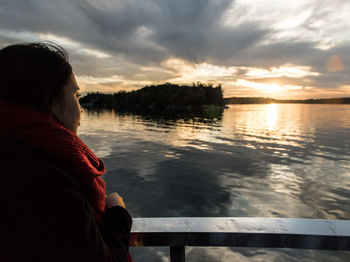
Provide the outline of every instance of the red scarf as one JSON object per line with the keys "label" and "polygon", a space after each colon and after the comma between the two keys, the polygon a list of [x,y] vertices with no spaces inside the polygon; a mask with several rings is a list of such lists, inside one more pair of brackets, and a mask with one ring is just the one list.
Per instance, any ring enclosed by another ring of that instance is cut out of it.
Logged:
{"label": "red scarf", "polygon": [[0,100],[0,124],[1,122],[0,136],[4,136],[13,138],[31,145],[43,151],[65,167],[68,172],[78,180],[84,191],[90,204],[94,208],[97,219],[100,223],[105,210],[105,182],[101,177],[105,172],[105,166],[103,161],[95,155],[81,139],[74,133],[63,126],[55,119],[43,113],[26,106],[6,101]]}

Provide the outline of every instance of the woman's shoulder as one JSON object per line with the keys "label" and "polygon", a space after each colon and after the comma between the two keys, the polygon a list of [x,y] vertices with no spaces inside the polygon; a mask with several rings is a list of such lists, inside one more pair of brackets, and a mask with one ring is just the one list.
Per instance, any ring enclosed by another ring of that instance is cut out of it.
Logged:
{"label": "woman's shoulder", "polygon": [[89,213],[93,212],[79,182],[70,174],[56,163],[49,156],[25,143],[10,139],[4,140],[0,137],[0,147],[1,154],[0,163],[2,167],[2,183],[0,187],[0,202],[10,216],[21,213],[27,218],[36,216],[35,213],[39,213],[56,212],[55,210],[66,209],[65,204],[68,200],[73,207],[73,205]]}
{"label": "woman's shoulder", "polygon": [[22,163],[29,164],[34,161],[42,161],[49,164],[55,162],[50,157],[50,156],[46,154],[41,150],[25,142],[9,137],[4,137],[0,136],[0,153],[3,158],[2,161],[6,161],[17,162],[19,166],[21,162]]}
{"label": "woman's shoulder", "polygon": [[0,165],[2,170],[4,183],[11,187],[4,190],[10,189],[22,192],[26,192],[34,189],[40,192],[52,191],[52,187],[58,187],[66,185],[74,188],[79,191],[81,191],[81,187],[74,177],[68,173],[64,166],[42,151],[26,143],[10,138],[0,137]]}

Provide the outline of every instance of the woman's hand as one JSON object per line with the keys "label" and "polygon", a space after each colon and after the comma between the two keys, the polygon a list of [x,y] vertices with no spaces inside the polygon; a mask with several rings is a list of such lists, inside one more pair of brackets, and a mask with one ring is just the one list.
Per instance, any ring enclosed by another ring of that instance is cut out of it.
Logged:
{"label": "woman's hand", "polygon": [[111,208],[115,206],[120,206],[124,208],[126,208],[123,199],[118,193],[114,192],[110,194],[107,196],[106,194],[105,204],[106,202],[106,208]]}

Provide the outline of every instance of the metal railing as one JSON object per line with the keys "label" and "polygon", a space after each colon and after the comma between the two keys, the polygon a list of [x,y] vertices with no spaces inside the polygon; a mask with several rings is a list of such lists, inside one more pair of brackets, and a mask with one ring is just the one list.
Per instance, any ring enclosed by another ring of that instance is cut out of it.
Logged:
{"label": "metal railing", "polygon": [[289,218],[258,218],[236,217],[218,218],[183,217],[179,218],[134,218],[131,233],[130,246],[170,246],[170,258],[172,262],[180,262],[185,261],[185,246],[209,246],[232,247],[276,248],[316,249],[325,250],[337,250],[350,251],[350,220],[333,220],[311,219]]}

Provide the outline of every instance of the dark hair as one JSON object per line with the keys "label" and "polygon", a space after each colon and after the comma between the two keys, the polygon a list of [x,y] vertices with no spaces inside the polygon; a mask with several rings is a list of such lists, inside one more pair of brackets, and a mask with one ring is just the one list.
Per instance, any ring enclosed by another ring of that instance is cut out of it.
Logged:
{"label": "dark hair", "polygon": [[72,68],[69,62],[69,58],[67,52],[59,45],[52,43],[39,42],[39,43],[16,44],[8,46],[0,50],[0,99],[21,103],[53,116],[52,105],[54,98],[63,98],[63,88],[72,73]]}

